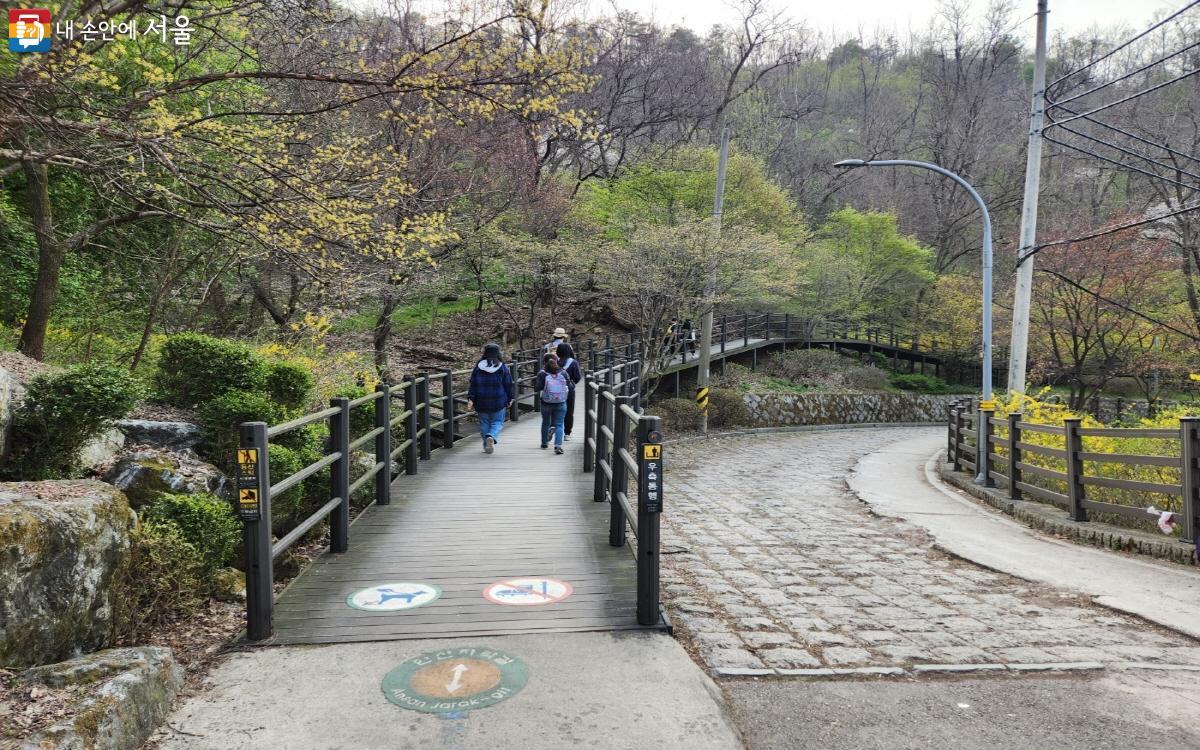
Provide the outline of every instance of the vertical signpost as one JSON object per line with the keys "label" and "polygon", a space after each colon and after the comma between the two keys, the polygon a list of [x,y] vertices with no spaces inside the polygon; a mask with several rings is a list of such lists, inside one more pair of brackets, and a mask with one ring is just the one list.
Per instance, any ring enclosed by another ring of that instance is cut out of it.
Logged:
{"label": "vertical signpost", "polygon": [[241,424],[239,438],[237,484],[238,488],[237,511],[243,523],[243,541],[247,556],[246,583],[247,609],[247,636],[249,640],[261,640],[270,636],[272,627],[273,579],[269,473],[267,425],[261,421]]}
{"label": "vertical signpost", "polygon": [[662,487],[663,467],[663,450],[660,418],[651,416],[643,416],[638,423],[638,511],[637,617],[639,624],[646,626],[656,625],[659,618],[659,582],[660,564],[659,553],[660,531],[660,517],[663,507]]}

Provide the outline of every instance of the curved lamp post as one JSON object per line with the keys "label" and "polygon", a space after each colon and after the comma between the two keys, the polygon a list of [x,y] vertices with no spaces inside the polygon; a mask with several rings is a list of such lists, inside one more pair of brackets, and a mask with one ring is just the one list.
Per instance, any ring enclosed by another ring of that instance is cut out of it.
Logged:
{"label": "curved lamp post", "polygon": [[[992,399],[992,232],[990,216],[985,203],[974,187],[957,174],[934,164],[912,160],[873,160],[847,159],[834,163],[834,167],[846,169],[865,167],[896,166],[908,166],[930,170],[954,180],[968,192],[980,209],[983,221],[982,270],[982,339],[983,358],[982,377],[982,399],[985,404],[990,404]],[[982,484],[985,478],[983,473],[987,461],[977,461],[980,467],[976,482]]]}

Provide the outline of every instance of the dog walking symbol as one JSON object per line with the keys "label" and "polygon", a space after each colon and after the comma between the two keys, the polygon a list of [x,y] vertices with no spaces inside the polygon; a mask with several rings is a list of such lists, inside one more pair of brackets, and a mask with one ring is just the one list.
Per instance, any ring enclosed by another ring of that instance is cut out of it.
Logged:
{"label": "dog walking symbol", "polygon": [[565,599],[573,592],[573,587],[569,583],[555,579],[545,578],[512,578],[489,585],[483,592],[484,597],[494,603],[515,606],[526,606],[556,603]]}
{"label": "dog walking symbol", "polygon": [[440,588],[429,584],[414,582],[401,582],[380,585],[356,591],[347,597],[347,604],[353,608],[366,611],[393,612],[417,608],[431,603],[439,598],[442,592]]}

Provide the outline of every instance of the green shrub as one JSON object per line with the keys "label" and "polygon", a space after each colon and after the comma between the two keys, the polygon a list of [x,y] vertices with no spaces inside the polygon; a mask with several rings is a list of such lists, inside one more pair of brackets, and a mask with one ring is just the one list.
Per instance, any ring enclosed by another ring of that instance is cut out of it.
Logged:
{"label": "green shrub", "polygon": [[145,520],[157,523],[174,524],[183,539],[197,550],[203,562],[204,581],[209,583],[219,569],[229,564],[240,536],[241,526],[229,503],[210,494],[185,495],[163,494],[144,511]]}
{"label": "green shrub", "polygon": [[198,411],[198,418],[205,437],[205,454],[214,464],[231,474],[235,468],[234,453],[238,445],[238,428],[241,423],[259,421],[272,425],[286,420],[287,411],[261,393],[236,390],[226,392],[205,403]]}
{"label": "green shrub", "polygon": [[293,409],[301,409],[309,405],[315,382],[311,373],[303,367],[294,363],[279,361],[270,361],[266,363],[265,388],[268,395],[276,402]]}
{"label": "green shrub", "polygon": [[709,414],[708,423],[711,427],[720,428],[739,426],[749,424],[751,420],[751,414],[740,393],[732,389],[720,388],[711,388],[709,395]]}
{"label": "green shrub", "polygon": [[79,471],[78,456],[83,447],[102,432],[108,422],[124,417],[142,396],[142,387],[125,369],[103,364],[85,364],[75,366],[61,373],[36,377],[30,385],[22,403],[14,416],[12,450],[9,470],[17,479],[34,480],[72,477]]}
{"label": "green shrub", "polygon": [[712,387],[736,389],[745,391],[752,389],[758,380],[756,373],[746,366],[728,362],[723,365],[722,371],[714,376],[711,381]]}
{"label": "green shrub", "polygon": [[118,643],[142,643],[152,627],[192,616],[207,594],[204,576],[205,563],[202,555],[183,535],[175,523],[162,523],[148,520],[139,524],[130,534],[130,557],[114,581],[114,635]]}
{"label": "green shrub", "polygon": [[647,413],[661,418],[664,430],[671,432],[682,432],[693,431],[697,429],[700,415],[699,410],[693,400],[681,398],[670,398],[651,405],[646,409]]}
{"label": "green shrub", "polygon": [[[375,402],[371,401],[352,408],[350,429],[352,438],[374,429],[375,416]],[[334,392],[334,397],[345,397],[353,400],[371,393],[363,386],[349,386],[341,388]],[[439,413],[435,405],[435,414]]]}
{"label": "green shrub", "polygon": [[854,390],[865,391],[886,389],[887,383],[887,373],[882,369],[861,364],[857,359],[824,349],[802,349],[779,353],[767,359],[763,371],[770,375],[784,378],[800,384],[835,390]]}
{"label": "green shrub", "polygon": [[945,381],[939,378],[919,373],[912,373],[908,374],[893,374],[889,379],[892,386],[901,390],[925,394],[939,394],[948,393],[950,389]]}
{"label": "green shrub", "polygon": [[240,343],[188,332],[169,337],[163,345],[155,380],[160,395],[170,403],[191,409],[230,391],[259,391],[265,387],[267,374],[266,362],[256,353]]}
{"label": "green shrub", "polygon": [[[282,536],[310,515],[329,499],[329,468],[324,468],[291,489],[271,498],[272,530],[275,535]],[[274,484],[302,470],[321,458],[321,453],[312,449],[296,450],[272,443],[268,446],[271,480]]]}

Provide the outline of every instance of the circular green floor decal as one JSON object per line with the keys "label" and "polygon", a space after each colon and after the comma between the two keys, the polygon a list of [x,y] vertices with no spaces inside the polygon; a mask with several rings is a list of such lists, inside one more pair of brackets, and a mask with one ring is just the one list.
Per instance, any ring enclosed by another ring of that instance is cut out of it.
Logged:
{"label": "circular green floor decal", "polygon": [[424,654],[404,662],[389,672],[383,679],[382,690],[389,701],[404,708],[429,713],[444,713],[471,710],[491,706],[513,696],[526,685],[528,674],[525,664],[514,656],[496,650],[478,647],[459,647]]}

